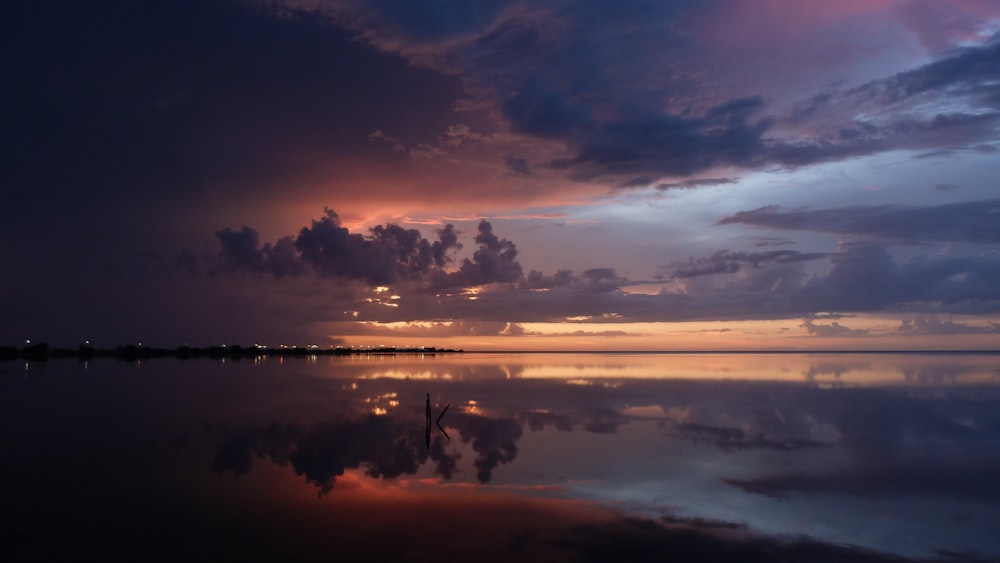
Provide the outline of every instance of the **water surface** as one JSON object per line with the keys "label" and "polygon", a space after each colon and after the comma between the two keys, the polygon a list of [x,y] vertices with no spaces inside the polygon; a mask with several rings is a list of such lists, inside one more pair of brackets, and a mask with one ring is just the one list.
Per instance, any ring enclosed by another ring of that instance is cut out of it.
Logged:
{"label": "water surface", "polygon": [[[856,560],[1000,558],[1000,447],[1000,356],[985,354],[460,354],[210,361],[208,360],[0,362],[4,515],[0,559],[17,561],[77,558],[239,560],[254,557],[289,560],[329,560],[335,558],[458,560],[604,560],[614,557],[656,560],[671,552],[690,560]],[[433,420],[428,438],[425,407],[429,393]]]}

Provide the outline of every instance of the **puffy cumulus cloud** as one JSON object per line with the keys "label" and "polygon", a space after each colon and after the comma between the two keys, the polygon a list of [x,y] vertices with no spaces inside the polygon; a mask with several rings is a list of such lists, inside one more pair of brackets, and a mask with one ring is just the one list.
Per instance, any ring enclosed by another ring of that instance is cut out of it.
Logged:
{"label": "puffy cumulus cloud", "polygon": [[[261,247],[257,231],[245,225],[239,232],[226,228],[215,232],[222,247],[221,253],[223,266],[230,271],[248,271],[258,273],[270,273],[279,278],[289,275],[293,276],[303,274],[306,270],[306,263],[301,260],[296,251],[296,242],[290,237],[283,237],[273,244],[267,242]],[[189,256],[185,261],[186,265],[195,264]]]}
{"label": "puffy cumulus cloud", "polygon": [[496,236],[489,221],[480,221],[474,241],[478,246],[471,258],[463,258],[456,268],[449,267],[454,261],[454,253],[462,248],[456,228],[450,223],[436,230],[437,240],[432,242],[415,229],[406,229],[394,224],[379,225],[371,228],[369,234],[352,233],[342,225],[334,210],[326,209],[326,215],[300,231],[296,238],[285,237],[274,243],[261,244],[257,230],[244,226],[239,232],[228,228],[216,232],[222,248],[219,255],[224,268],[231,272],[271,273],[276,277],[312,272],[324,277],[362,282],[370,286],[390,285],[402,282],[416,282],[437,290],[463,288],[498,283],[517,283],[524,279],[522,265],[517,261],[518,249],[512,241]]}
{"label": "puffy cumulus cloud", "polygon": [[[246,271],[256,273],[269,273],[279,278],[288,275],[298,275],[311,271],[321,275],[361,281],[371,285],[391,284],[398,281],[418,279],[434,271],[440,271],[452,261],[452,253],[461,248],[455,228],[450,223],[437,231],[438,241],[431,242],[414,229],[406,229],[394,224],[380,225],[371,229],[368,236],[352,232],[341,225],[339,217],[333,210],[327,209],[326,216],[313,222],[310,227],[303,227],[297,237],[283,237],[274,244],[268,243],[261,245],[257,231],[245,225],[239,232],[226,227],[216,233],[222,248],[220,255],[224,267],[230,271]],[[488,232],[490,225],[484,222]],[[473,261],[472,268],[479,263]]]}
{"label": "puffy cumulus cloud", "polygon": [[907,242],[936,241],[982,243],[989,244],[1000,242],[1000,200],[986,200],[928,206],[882,205],[860,205],[823,209],[798,208],[787,209],[774,205],[737,213],[719,220],[716,225],[741,224],[772,229],[822,232]]}
{"label": "puffy cumulus cloud", "polygon": [[400,279],[408,279],[426,274],[430,269],[443,267],[448,262],[448,251],[458,247],[451,224],[442,229],[439,240],[433,243],[422,237],[418,231],[404,229],[396,225],[375,226],[369,236],[351,233],[341,225],[338,217],[334,211],[326,209],[326,217],[313,222],[311,228],[303,228],[295,240],[295,247],[300,253],[302,260],[314,267],[323,274],[361,280],[374,285],[391,284]]}
{"label": "puffy cumulus cloud", "polygon": [[458,272],[451,279],[458,281],[459,285],[468,286],[480,285],[497,282],[517,282],[522,276],[522,268],[517,259],[517,247],[513,242],[498,237],[493,233],[491,224],[485,220],[480,222],[475,240],[479,247],[474,253],[472,259],[464,259]]}
{"label": "puffy cumulus cloud", "polygon": [[[355,334],[424,337],[473,336],[627,336],[633,332],[617,326],[605,331],[534,331],[524,323],[560,322],[619,323],[700,320],[808,318],[802,326],[815,336],[849,336],[862,334],[841,324],[821,324],[815,313],[889,312],[930,315],[947,314],[989,315],[1000,311],[1000,257],[989,251],[967,256],[936,248],[915,255],[913,245],[903,255],[889,244],[898,239],[989,241],[999,235],[989,219],[995,202],[984,204],[956,204],[929,209],[905,207],[860,207],[829,210],[784,210],[773,208],[739,213],[720,222],[832,231],[870,239],[866,243],[844,239],[835,252],[808,252],[783,249],[726,250],[664,266],[669,278],[657,294],[628,292],[628,287],[636,282],[610,268],[523,273],[516,243],[495,234],[489,221],[479,222],[473,255],[457,261],[452,254],[460,245],[457,231],[450,225],[438,230],[438,241],[430,241],[415,231],[392,225],[375,227],[366,235],[347,232],[332,212],[292,239],[288,237],[275,244],[262,244],[253,229],[219,231],[223,263],[228,270],[285,276],[279,285],[316,292],[333,283],[323,295],[324,306],[320,311],[306,298],[298,314],[289,307],[284,314],[314,323],[350,323]],[[955,218],[967,212],[973,217],[965,223],[931,219],[939,215]],[[394,284],[390,293],[372,294],[375,286]],[[912,330],[929,330],[932,326],[924,322]],[[292,277],[284,274],[310,272],[316,275]],[[894,241],[871,242],[877,235]],[[922,231],[911,226],[911,221],[926,227]]]}

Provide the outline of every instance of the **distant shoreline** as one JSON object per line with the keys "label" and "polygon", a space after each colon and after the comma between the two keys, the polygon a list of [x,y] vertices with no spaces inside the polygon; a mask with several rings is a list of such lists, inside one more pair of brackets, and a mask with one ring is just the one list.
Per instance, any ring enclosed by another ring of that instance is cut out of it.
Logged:
{"label": "distant shoreline", "polygon": [[107,358],[129,361],[158,358],[174,358],[182,360],[203,358],[216,359],[228,358],[232,359],[274,357],[357,356],[427,355],[446,354],[518,354],[531,355],[554,354],[570,355],[574,354],[597,355],[769,355],[827,354],[842,355],[1000,355],[1000,350],[825,350],[819,349],[797,350],[470,350],[429,347],[355,347],[281,346],[277,347],[230,345],[203,347],[182,346],[175,348],[167,348],[138,345],[125,345],[112,348],[96,348],[85,344],[76,348],[50,347],[46,342],[21,347],[11,346],[0,346],[0,361],[26,360],[31,361],[45,361],[55,359],[70,359],[85,360],[97,358]]}
{"label": "distant shoreline", "polygon": [[108,358],[129,361],[158,358],[175,358],[183,360],[200,358],[229,359],[272,357],[352,356],[426,355],[462,353],[464,351],[432,347],[401,347],[347,348],[343,347],[321,348],[317,346],[300,347],[296,346],[283,346],[275,348],[257,345],[250,346],[230,345],[207,347],[182,346],[177,348],[165,348],[136,345],[128,345],[111,348],[99,348],[83,345],[76,348],[50,347],[46,342],[22,347],[8,346],[0,346],[0,360],[13,360],[46,361],[52,359],[70,359],[87,360],[95,358]]}
{"label": "distant shoreline", "polygon": [[905,350],[881,349],[877,350],[797,349],[775,350],[719,350],[703,349],[681,350],[520,350],[512,349],[510,350],[470,350],[461,352],[468,354],[565,354],[569,355],[590,354],[615,355],[636,355],[640,354],[663,355],[786,355],[805,354],[878,355],[905,354],[910,355],[1000,355],[1000,350]]}

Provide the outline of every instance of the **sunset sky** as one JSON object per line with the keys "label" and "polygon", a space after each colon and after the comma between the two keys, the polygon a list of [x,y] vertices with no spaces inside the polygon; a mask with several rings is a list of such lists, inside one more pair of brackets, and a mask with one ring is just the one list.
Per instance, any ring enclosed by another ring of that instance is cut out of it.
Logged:
{"label": "sunset sky", "polygon": [[20,0],[0,7],[4,55],[0,300],[0,345],[44,340],[56,345],[183,344],[427,345],[476,350],[1000,349],[1000,3],[993,0],[792,0],[608,1],[192,0],[80,1]]}

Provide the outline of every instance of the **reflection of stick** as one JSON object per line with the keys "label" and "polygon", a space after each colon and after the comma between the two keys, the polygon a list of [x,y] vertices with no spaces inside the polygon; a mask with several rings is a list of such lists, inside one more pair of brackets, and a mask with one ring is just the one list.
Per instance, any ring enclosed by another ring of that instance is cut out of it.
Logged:
{"label": "reflection of stick", "polygon": [[431,427],[431,411],[429,393],[427,393],[426,396],[425,410],[426,418],[425,432],[426,434],[426,448],[429,450],[430,445],[432,428]]}
{"label": "reflection of stick", "polygon": [[441,419],[447,411],[450,406],[449,402],[436,420],[436,424],[441,431],[450,442],[450,438],[444,428],[440,424]]}

